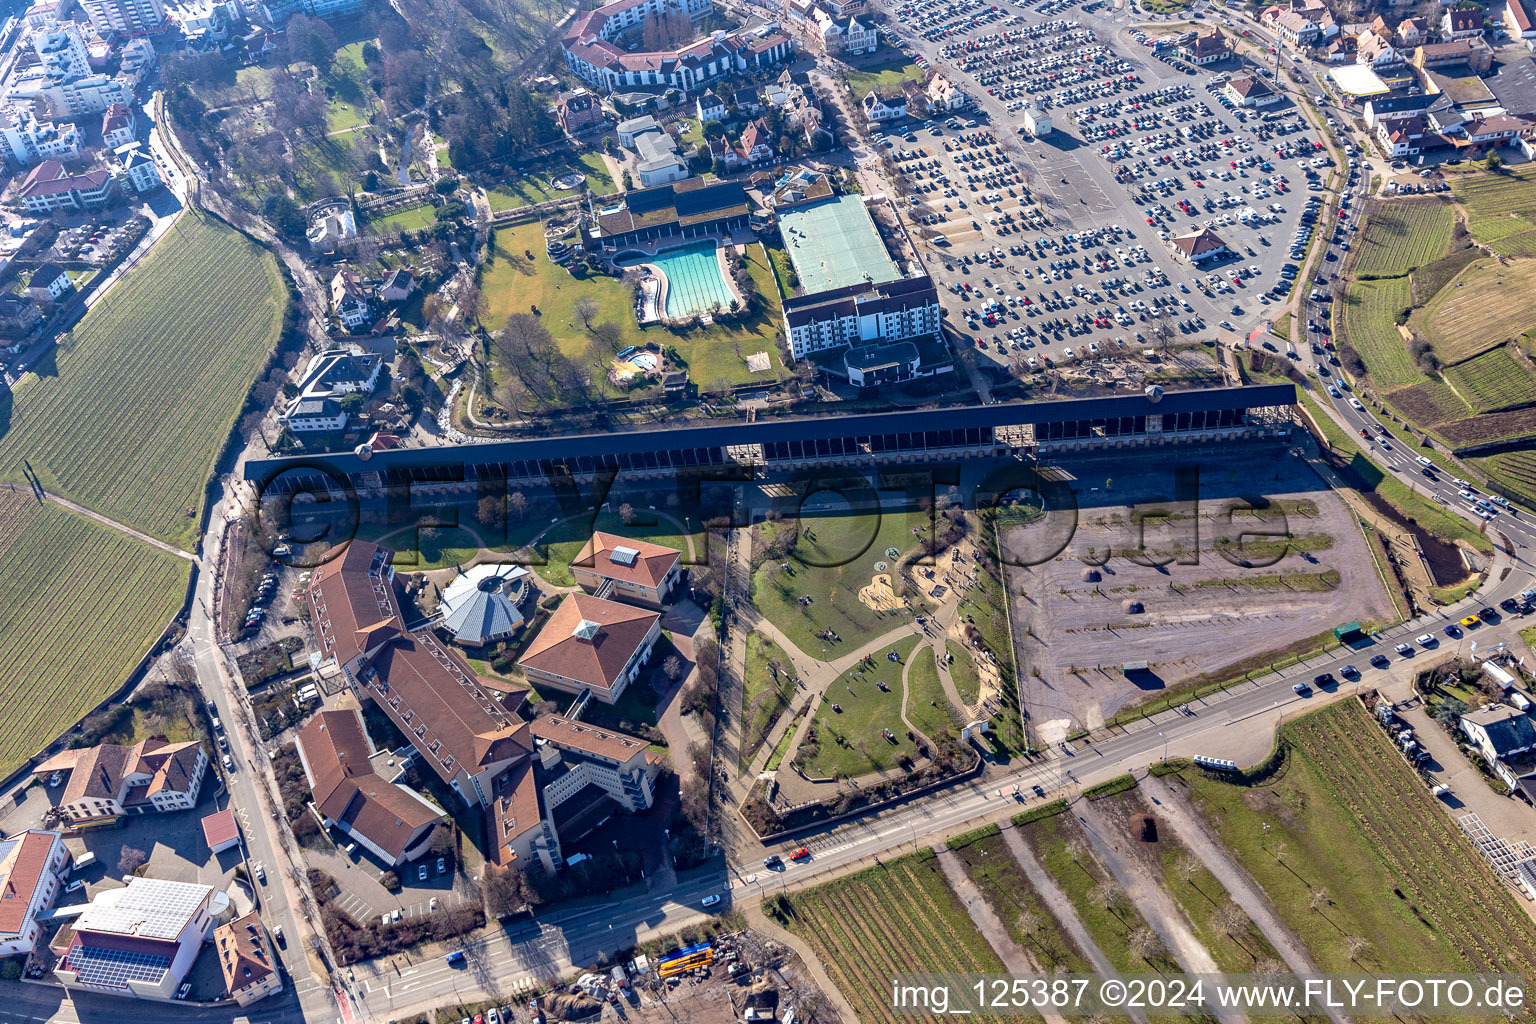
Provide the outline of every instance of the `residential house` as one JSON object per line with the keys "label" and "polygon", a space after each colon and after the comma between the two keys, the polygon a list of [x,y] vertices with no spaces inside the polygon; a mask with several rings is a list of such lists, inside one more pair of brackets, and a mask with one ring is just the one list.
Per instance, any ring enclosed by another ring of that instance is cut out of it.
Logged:
{"label": "residential house", "polygon": [[600,531],[596,531],[571,561],[570,569],[577,584],[593,594],[606,595],[655,608],[663,606],[682,576],[681,552],[676,549]]}
{"label": "residential house", "polygon": [[52,950],[59,958],[54,967],[54,976],[64,987],[120,997],[171,1000],[190,971],[205,941],[211,936],[218,917],[229,911],[230,897],[209,885],[127,876],[127,886],[100,891],[77,918],[56,933]]}
{"label": "residential house", "polygon": [[81,212],[108,206],[118,195],[114,174],[102,168],[75,175],[69,174],[57,160],[45,160],[32,169],[17,192],[17,197],[29,211],[42,214],[58,211]]}
{"label": "residential house", "polygon": [[401,267],[393,270],[385,277],[379,288],[379,299],[388,304],[395,304],[407,301],[414,292],[416,287],[413,273],[408,269]]}
{"label": "residential house", "polygon": [[1387,37],[1368,31],[1357,36],[1356,63],[1366,65],[1376,69],[1386,68],[1401,63],[1403,58]]}
{"label": "residential house", "polygon": [[1409,48],[1415,47],[1429,40],[1429,23],[1424,17],[1402,19],[1395,32],[1395,40],[1398,45]]}
{"label": "residential house", "polygon": [[207,755],[198,741],[171,744],[161,738],[147,738],[131,747],[109,744],[66,750],[46,759],[33,769],[33,775],[43,779],[58,771],[70,773],[56,807],[61,819],[74,830],[116,824],[126,815],[184,810],[195,807],[208,762]]}
{"label": "residential house", "polygon": [[839,18],[819,6],[814,9],[809,26],[820,50],[828,55],[856,55],[874,52],[879,46],[878,30],[873,21],[861,19],[857,14]]}
{"label": "residential house", "polygon": [[1467,713],[1461,717],[1461,729],[1491,767],[1496,762],[1536,749],[1536,730],[1529,716],[1509,706],[1500,704]]}
{"label": "residential house", "polygon": [[614,704],[640,673],[660,636],[660,615],[656,612],[582,593],[567,594],[517,661],[529,681],[573,694],[589,691],[598,701]]}
{"label": "residential house", "polygon": [[706,89],[698,98],[695,104],[697,115],[701,123],[707,123],[713,121],[724,121],[729,111],[726,104],[712,89]]}
{"label": "residential house", "polygon": [[1502,19],[1505,29],[1512,38],[1529,40],[1536,39],[1536,0],[1505,0],[1502,15]]}
{"label": "residential house", "polygon": [[279,418],[283,425],[296,433],[335,431],[344,429],[349,417],[338,401],[330,398],[318,399],[301,398],[290,403]]}
{"label": "residential house", "polygon": [[1367,30],[1375,34],[1386,37],[1390,40],[1393,36],[1393,29],[1388,23],[1384,15],[1377,14],[1367,26]]}
{"label": "residential house", "polygon": [[256,911],[214,928],[212,939],[229,996],[237,1005],[244,1007],[283,990],[281,971],[269,937]]}
{"label": "residential house", "polygon": [[565,133],[573,136],[602,124],[605,120],[605,115],[597,98],[583,87],[560,96],[556,102],[556,119]]}
{"label": "residential house", "polygon": [[1347,34],[1341,34],[1322,45],[1324,62],[1331,64],[1354,63],[1358,52],[1358,44],[1355,37]]}
{"label": "residential house", "polygon": [[1220,237],[1209,228],[1203,228],[1198,231],[1175,237],[1170,241],[1177,254],[1190,264],[1200,264],[1232,255],[1231,251]]}
{"label": "residential house", "polygon": [[1493,56],[1491,47],[1481,38],[1463,38],[1446,42],[1421,45],[1415,49],[1411,63],[1418,70],[1442,69],[1464,64],[1472,74],[1481,75],[1491,70]]}
{"label": "residential house", "polygon": [[330,292],[332,307],[342,325],[350,331],[357,332],[373,322],[373,310],[369,291],[354,272],[343,269],[336,272],[330,283]]}
{"label": "residential house", "polygon": [[335,250],[342,241],[357,237],[355,216],[350,207],[329,209],[315,213],[307,234],[310,246],[315,252],[330,252]]}
{"label": "residential house", "polygon": [[1378,140],[1389,156],[1396,157],[1416,154],[1421,150],[1423,140],[1427,132],[1425,118],[1420,112],[1411,115],[1378,119],[1376,130]]}
{"label": "residential house", "polygon": [[377,355],[366,353],[360,348],[355,346],[342,349],[326,349],[311,358],[298,385],[299,397],[313,399],[340,398],[348,394],[357,393],[371,394],[375,390],[383,365],[382,359]]}
{"label": "residential house", "polygon": [[141,142],[133,141],[114,150],[114,157],[120,180],[136,194],[144,194],[156,190],[163,184],[159,170],[154,161],[145,150]]}
{"label": "residential house", "polygon": [[759,98],[757,90],[752,87],[737,89],[732,98],[732,104],[738,113],[744,116],[753,116],[760,112],[763,105]]}
{"label": "residential house", "polygon": [[726,173],[734,173],[747,163],[746,153],[739,147],[733,144],[723,136],[715,136],[707,142],[713,160],[717,164],[719,169]]}
{"label": "residential house", "polygon": [[1484,11],[1480,8],[1460,8],[1452,7],[1446,9],[1442,16],[1440,28],[1444,37],[1451,40],[1469,38],[1482,35],[1484,28]]}
{"label": "residential house", "polygon": [[951,81],[941,74],[935,74],[923,89],[930,108],[934,113],[951,113],[964,108],[969,101],[967,95]]}
{"label": "residential house", "polygon": [[1316,20],[1308,17],[1303,11],[1288,10],[1279,14],[1273,21],[1274,28],[1284,41],[1294,47],[1303,48],[1317,45],[1323,38],[1322,29]]}
{"label": "residential house", "polygon": [[130,108],[122,104],[113,104],[103,115],[101,130],[103,141],[106,148],[115,150],[121,146],[125,146],[135,141],[137,129],[136,120]]}
{"label": "residential house", "polygon": [[1194,38],[1180,45],[1179,52],[1183,59],[1194,65],[1203,66],[1218,62],[1231,55],[1231,45],[1219,28],[1214,28],[1209,32],[1197,33]]}
{"label": "residential house", "polygon": [[405,786],[395,785],[376,774],[371,760],[376,753],[366,733],[359,709],[321,710],[298,733],[295,744],[312,797],[312,806],[328,828],[334,828],[365,848],[386,867],[396,868],[425,854],[430,849],[432,833],[445,812]]}
{"label": "residential house", "polygon": [[33,273],[29,281],[27,293],[37,303],[47,303],[56,302],[75,288],[67,272],[60,266],[51,262],[40,265]]}
{"label": "residential house", "polygon": [[1492,149],[1508,144],[1514,144],[1521,140],[1536,137],[1536,118],[1528,116],[1514,116],[1502,113],[1484,114],[1477,112],[1463,122],[1458,136],[1452,140],[1456,145]]}
{"label": "residential house", "polygon": [[71,856],[59,832],[34,829],[17,833],[0,841],[0,948],[0,956],[26,955],[33,952],[42,930],[37,917],[52,908],[71,866]]}
{"label": "residential house", "polygon": [[879,123],[903,118],[907,115],[906,97],[899,93],[882,96],[877,90],[871,89],[862,100],[862,108],[869,123]]}
{"label": "residential house", "polygon": [[1222,92],[1235,104],[1245,107],[1261,108],[1281,101],[1282,97],[1278,94],[1261,79],[1249,76],[1230,79],[1222,88]]}
{"label": "residential house", "polygon": [[13,338],[30,332],[41,320],[41,313],[37,305],[27,298],[11,293],[0,294],[0,332]]}

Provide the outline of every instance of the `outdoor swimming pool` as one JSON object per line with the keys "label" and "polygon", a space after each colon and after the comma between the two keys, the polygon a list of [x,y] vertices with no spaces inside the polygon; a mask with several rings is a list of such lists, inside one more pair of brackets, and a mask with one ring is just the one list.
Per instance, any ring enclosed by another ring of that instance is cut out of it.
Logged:
{"label": "outdoor swimming pool", "polygon": [[714,240],[707,240],[661,251],[655,255],[631,254],[618,257],[614,262],[622,267],[650,264],[658,268],[667,281],[665,316],[671,319],[682,319],[709,312],[717,307],[728,311],[734,298],[721,273]]}

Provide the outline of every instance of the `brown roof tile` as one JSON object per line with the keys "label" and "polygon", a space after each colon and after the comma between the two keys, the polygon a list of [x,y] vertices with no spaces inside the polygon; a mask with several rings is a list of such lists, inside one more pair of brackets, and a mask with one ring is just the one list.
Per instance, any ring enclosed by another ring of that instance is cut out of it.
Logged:
{"label": "brown roof tile", "polygon": [[652,611],[601,599],[582,593],[574,593],[567,596],[527,648],[519,662],[522,667],[541,670],[578,683],[602,689],[610,689],[660,616]]}
{"label": "brown roof tile", "polygon": [[[602,576],[655,588],[680,559],[680,552],[676,549],[599,531],[594,533],[571,561],[572,568],[583,568]],[[630,564],[615,560],[615,550],[625,547],[639,554]],[[744,151],[750,152],[746,132],[742,138]],[[747,129],[750,133],[757,124],[755,120]]]}

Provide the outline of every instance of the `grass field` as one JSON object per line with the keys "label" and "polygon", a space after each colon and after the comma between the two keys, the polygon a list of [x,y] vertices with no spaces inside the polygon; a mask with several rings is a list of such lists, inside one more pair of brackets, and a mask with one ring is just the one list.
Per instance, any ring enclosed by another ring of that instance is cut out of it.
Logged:
{"label": "grass field", "polygon": [[956,733],[955,721],[959,713],[950,711],[952,707],[945,694],[939,676],[933,647],[925,647],[915,653],[914,660],[907,677],[908,697],[906,705],[907,718],[922,732],[931,738],[946,728]]}
{"label": "grass field", "polygon": [[758,633],[748,635],[742,711],[743,733],[739,762],[744,769],[749,764],[777,720],[788,706],[796,690],[794,667],[788,655],[775,642]]}
{"label": "grass field", "polygon": [[13,392],[0,393],[0,478],[21,482],[25,461],[48,489],[169,542],[189,549],[194,541],[206,478],[255,376],[278,339],[287,294],[273,258],[219,222],[190,213],[62,340],[56,360],[44,360]]}
{"label": "grass field", "polygon": [[921,81],[924,73],[916,64],[906,62],[898,56],[893,59],[857,68],[850,68],[844,75],[844,80],[853,95],[855,102],[860,102],[870,89],[886,90],[899,88],[905,81]]}
{"label": "grass field", "polygon": [[1342,327],[1348,340],[1364,361],[1373,384],[1383,390],[1415,383],[1424,379],[1407,351],[1407,345],[1397,330],[1395,319],[1409,304],[1409,280],[1405,277],[1379,280],[1351,282],[1343,307]]}
{"label": "grass field", "polygon": [[600,153],[588,151],[561,165],[542,169],[534,173],[486,189],[488,203],[493,213],[535,204],[576,194],[577,190],[556,190],[550,184],[553,179],[572,172],[580,172],[586,175],[585,183],[587,190],[596,195],[608,195],[618,190]]}
{"label": "grass field", "polygon": [[963,700],[975,702],[980,692],[980,679],[979,674],[968,653],[959,642],[951,640],[946,643],[947,651],[955,657],[950,666],[951,676]]}
{"label": "grass field", "polygon": [[[890,645],[828,687],[814,714],[814,739],[808,738],[793,758],[808,775],[824,778],[842,775],[854,777],[895,767],[902,755],[915,756],[915,744],[906,737],[901,718],[902,672],[918,640],[913,636]],[[885,739],[880,730],[890,729],[896,741]],[[894,651],[900,660],[888,661],[887,651]],[[841,712],[833,710],[833,703],[842,708]]]}
{"label": "grass field", "polygon": [[409,231],[419,231],[430,227],[435,221],[435,209],[432,204],[423,202],[396,210],[370,221],[375,230],[382,234],[397,234]]}
{"label": "grass field", "polygon": [[180,605],[191,564],[52,504],[38,505],[26,490],[0,491],[0,713],[0,776],[9,773],[123,683],[132,668],[158,638]]}
{"label": "grass field", "polygon": [[[754,374],[747,369],[746,356],[767,351],[773,369],[782,366],[776,339],[781,323],[779,298],[761,245],[748,246],[744,257],[762,300],[757,316],[743,326],[717,325],[676,334],[660,327],[642,330],[633,316],[627,290],[618,279],[605,276],[577,279],[545,258],[543,236],[538,221],[494,232],[491,261],[483,266],[481,284],[488,310],[484,321],[490,329],[498,329],[512,312],[527,312],[534,304],[567,357],[580,358],[591,337],[572,311],[577,300],[590,295],[601,307],[592,323],[614,322],[620,326],[623,346],[640,346],[651,340],[674,348],[696,383],[706,389],[722,376],[737,384],[772,378],[773,372]],[[536,253],[533,262],[524,258],[525,249]]]}
{"label": "grass field", "polygon": [[1536,402],[1536,384],[1527,368],[1510,355],[1507,349],[1501,348],[1488,351],[1466,362],[1447,368],[1445,375],[1458,391],[1480,411],[1486,411],[1510,408]]}
{"label": "grass field", "polygon": [[894,1013],[890,1005],[891,977],[904,972],[1001,972],[1004,967],[949,886],[933,851],[924,850],[765,904],[765,909],[787,908],[782,923],[809,944],[863,1022],[895,1022],[937,1018]]}
{"label": "grass field", "polygon": [[[542,564],[535,565],[535,571],[547,581],[557,586],[572,586],[576,584],[568,566],[589,539],[592,532],[607,532],[630,537],[681,551],[683,564],[689,564],[689,547],[686,539],[672,520],[652,515],[648,509],[635,508],[635,522],[626,524],[616,512],[600,512],[590,524],[583,520],[569,520],[552,526],[540,539],[536,556],[547,560]],[[694,536],[697,552],[703,556],[704,533],[696,530]],[[493,550],[517,547],[514,536],[512,544],[504,545],[488,541]]]}
{"label": "grass field", "polygon": [[[887,557],[893,547],[903,556],[918,545],[913,528],[927,530],[927,515],[890,510],[882,515],[818,515],[807,513],[801,517],[796,547],[782,563],[768,557],[755,569],[751,595],[759,612],[806,652],[824,660],[834,660],[839,650],[851,650],[905,622],[911,615],[906,611],[876,611],[858,600],[859,590],[871,585],[872,577],[883,570],[900,597],[903,585],[896,571],[897,558]],[[759,545],[781,527],[770,523],[759,526]],[[830,629],[842,639],[840,644],[819,635]],[[876,569],[877,563],[884,563],[885,570]]]}
{"label": "grass field", "polygon": [[[1536,927],[1457,829],[1450,815],[1430,794],[1359,705],[1349,700],[1300,718],[1284,726],[1290,759],[1277,781],[1246,788],[1218,782],[1194,772],[1186,773],[1198,802],[1226,844],[1236,854],[1325,971],[1391,970],[1410,963],[1415,971],[1508,971],[1529,974],[1536,965]],[[1323,890],[1327,902],[1312,910],[1312,892]],[[1355,937],[1366,940],[1363,952],[1350,949]]]}
{"label": "grass field", "polygon": [[1443,364],[1455,364],[1497,346],[1529,329],[1536,320],[1536,260],[1517,260],[1503,267],[1493,258],[1473,262],[1446,287],[1414,314],[1412,322],[1434,347]]}
{"label": "grass field", "polygon": [[1435,295],[1470,263],[1484,254],[1474,246],[1454,251],[1449,255],[1430,264],[1415,268],[1410,274],[1412,302],[1416,305],[1422,305]]}
{"label": "grass field", "polygon": [[1437,200],[1407,200],[1403,201],[1378,201],[1372,206],[1360,241],[1354,270],[1356,274],[1383,277],[1405,276],[1411,269],[1433,262],[1445,255],[1450,244],[1455,215],[1451,205]]}

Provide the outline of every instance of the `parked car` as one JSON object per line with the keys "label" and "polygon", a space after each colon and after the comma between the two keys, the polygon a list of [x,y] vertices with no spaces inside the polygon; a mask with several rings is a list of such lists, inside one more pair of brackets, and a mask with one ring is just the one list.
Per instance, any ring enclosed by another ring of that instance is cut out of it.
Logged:
{"label": "parked car", "polygon": [[701,906],[706,908],[718,905],[721,901],[721,897],[717,894],[713,894],[703,898],[701,902]]}

